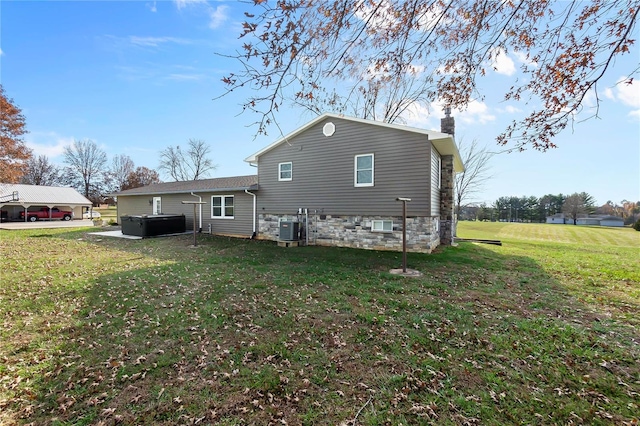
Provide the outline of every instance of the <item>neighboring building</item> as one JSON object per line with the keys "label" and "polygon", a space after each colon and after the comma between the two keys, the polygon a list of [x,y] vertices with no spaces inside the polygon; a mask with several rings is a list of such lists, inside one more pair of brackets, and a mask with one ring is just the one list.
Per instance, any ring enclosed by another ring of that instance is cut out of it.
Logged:
{"label": "neighboring building", "polygon": [[117,197],[118,223],[121,216],[130,215],[182,214],[186,216],[187,229],[193,229],[193,205],[182,204],[182,201],[201,201],[207,203],[200,206],[198,210],[198,222],[197,227],[201,230],[215,234],[242,237],[251,237],[256,235],[256,213],[255,195],[252,191],[257,190],[257,175],[236,177],[208,179],[190,181],[161,183],[127,190],[110,195]]}
{"label": "neighboring building", "polygon": [[440,244],[451,244],[453,240],[454,174],[464,169],[453,135],[455,122],[448,116],[442,120],[444,133],[331,114],[324,114],[246,159],[251,164],[257,167],[258,175],[182,182],[163,183],[111,194],[118,197],[118,215],[167,214],[185,214],[188,229],[193,226],[193,207],[180,202],[190,200],[207,202],[202,206],[200,229],[215,234],[250,237],[272,240],[280,240],[280,222],[285,221],[298,221],[304,240],[312,244],[386,250],[402,250],[402,203],[397,201],[398,196],[412,199],[407,205],[407,235],[408,251],[429,252]]}
{"label": "neighboring building", "polygon": [[625,226],[624,225],[624,219],[620,217],[613,216],[607,215],[603,215],[605,216],[600,216],[600,226],[621,227]]}
{"label": "neighboring building", "polygon": [[[606,215],[583,215],[576,218],[576,225],[591,226],[598,226],[621,227],[625,226],[623,218]],[[546,223],[563,224],[573,224],[573,219],[567,217],[562,213],[558,213],[546,218]]]}
{"label": "neighboring building", "polygon": [[556,214],[549,216],[547,216],[546,221],[546,223],[551,224],[565,224],[571,221],[570,219],[568,220],[563,213],[556,213]]}
{"label": "neighboring building", "polygon": [[576,220],[576,225],[598,226],[600,226],[600,219],[596,217],[585,216],[583,217],[577,217]]}
{"label": "neighboring building", "polygon": [[401,197],[412,199],[407,205],[407,244],[410,251],[429,252],[440,244],[451,244],[453,239],[454,173],[465,170],[453,137],[454,125],[453,118],[448,116],[441,121],[444,133],[331,114],[324,114],[244,160],[257,167],[259,185],[258,198],[259,238],[279,240],[279,223],[283,220],[295,220],[306,223],[306,236],[312,244],[388,250],[402,250],[402,204],[395,199]]}
{"label": "neighboring building", "polygon": [[18,220],[21,212],[25,212],[43,207],[47,207],[50,209],[57,208],[61,210],[72,211],[74,219],[82,219],[83,207],[91,207],[93,203],[72,188],[66,187],[42,186],[18,184],[0,184],[0,208],[2,211],[2,220]]}

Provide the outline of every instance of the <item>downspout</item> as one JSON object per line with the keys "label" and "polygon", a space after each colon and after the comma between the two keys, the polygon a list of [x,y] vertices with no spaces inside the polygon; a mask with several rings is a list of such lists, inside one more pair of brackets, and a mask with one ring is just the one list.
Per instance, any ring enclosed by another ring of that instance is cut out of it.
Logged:
{"label": "downspout", "polygon": [[245,189],[244,193],[251,195],[253,198],[253,231],[251,239],[255,239],[256,237],[256,225],[257,205],[257,198],[256,194],[252,193]]}
{"label": "downspout", "polygon": [[[197,205],[199,206],[199,230],[198,232],[202,233],[202,204]],[[190,194],[195,197],[198,197],[201,204],[202,200],[202,197],[191,192]],[[194,220],[195,222],[195,217]]]}

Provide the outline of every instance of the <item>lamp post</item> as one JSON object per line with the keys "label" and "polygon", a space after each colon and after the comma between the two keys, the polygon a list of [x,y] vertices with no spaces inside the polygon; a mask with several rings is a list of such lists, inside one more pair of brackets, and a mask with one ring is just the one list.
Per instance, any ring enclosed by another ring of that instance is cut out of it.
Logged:
{"label": "lamp post", "polygon": [[407,273],[407,256],[406,233],[406,203],[412,200],[409,198],[398,197],[395,201],[401,201],[403,204],[402,224],[403,232],[403,273]]}

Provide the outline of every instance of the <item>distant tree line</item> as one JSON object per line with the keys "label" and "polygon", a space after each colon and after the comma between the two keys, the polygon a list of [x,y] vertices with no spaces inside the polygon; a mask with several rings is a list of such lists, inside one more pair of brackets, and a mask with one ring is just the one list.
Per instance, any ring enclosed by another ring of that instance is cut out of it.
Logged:
{"label": "distant tree line", "polygon": [[51,163],[48,157],[44,155],[29,158],[25,164],[24,174],[19,178],[19,183],[32,185],[53,186],[69,186],[75,188],[96,205],[110,201],[108,194],[124,190],[161,182],[158,172],[146,167],[136,167],[130,157],[123,155],[116,155],[109,164],[106,153],[93,141],[89,140],[77,140],[71,145],[64,148],[64,166],[59,166]]}
{"label": "distant tree line", "polygon": [[459,212],[458,220],[498,221],[544,223],[547,217],[561,212],[574,223],[578,217],[589,214],[599,214],[615,216],[623,218],[626,224],[631,224],[640,218],[640,201],[635,202],[623,200],[619,203],[608,201],[601,206],[597,206],[594,198],[586,192],[567,195],[561,194],[548,194],[541,197],[527,196],[518,197],[514,196],[504,196],[499,198],[492,204],[483,203],[464,206]]}

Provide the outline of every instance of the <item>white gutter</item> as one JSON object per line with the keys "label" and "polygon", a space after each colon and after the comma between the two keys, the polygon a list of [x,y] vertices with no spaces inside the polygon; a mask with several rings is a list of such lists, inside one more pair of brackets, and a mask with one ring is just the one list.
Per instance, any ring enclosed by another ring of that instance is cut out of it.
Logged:
{"label": "white gutter", "polygon": [[[202,232],[202,204],[199,204],[199,232]],[[195,197],[197,197],[199,198],[199,202],[202,202],[202,197],[191,192],[190,194]],[[195,217],[194,220],[195,222]]]}
{"label": "white gutter", "polygon": [[256,225],[257,205],[257,198],[256,194],[252,193],[245,189],[244,192],[252,196],[253,196],[253,231],[252,238],[256,238]]}

